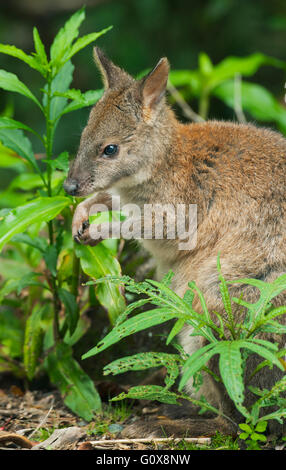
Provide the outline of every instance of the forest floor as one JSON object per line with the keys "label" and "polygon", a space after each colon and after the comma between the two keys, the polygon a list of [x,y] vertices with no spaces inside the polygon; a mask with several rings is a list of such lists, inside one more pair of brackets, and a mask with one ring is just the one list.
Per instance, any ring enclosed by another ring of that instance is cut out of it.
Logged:
{"label": "forest floor", "polygon": [[[125,401],[114,404],[104,403],[102,413],[93,421],[88,423],[76,416],[65,406],[59,393],[55,390],[42,391],[36,390],[24,392],[18,385],[10,385],[9,388],[0,388],[0,450],[87,450],[209,450],[240,450],[239,440],[229,436],[223,436],[219,434],[211,438],[203,436],[194,439],[190,438],[180,439],[172,438],[144,439],[136,436],[132,439],[125,439],[120,436],[126,426],[149,415],[157,416],[160,408],[155,403],[125,402]],[[262,448],[274,450],[283,450],[286,446],[286,442],[278,444],[270,441]]]}
{"label": "forest floor", "polygon": [[239,448],[232,438],[218,435],[211,439],[203,436],[195,439],[188,438],[184,439],[167,438],[141,439],[139,435],[131,439],[120,438],[120,434],[124,427],[147,415],[157,416],[158,408],[155,403],[147,404],[118,402],[115,406],[104,403],[102,414],[98,415],[93,422],[87,423],[72,413],[63,403],[61,396],[57,390],[47,391],[24,391],[17,385],[12,385],[7,389],[0,388],[0,450],[40,449],[75,450],[167,450],[230,449],[234,450]]}

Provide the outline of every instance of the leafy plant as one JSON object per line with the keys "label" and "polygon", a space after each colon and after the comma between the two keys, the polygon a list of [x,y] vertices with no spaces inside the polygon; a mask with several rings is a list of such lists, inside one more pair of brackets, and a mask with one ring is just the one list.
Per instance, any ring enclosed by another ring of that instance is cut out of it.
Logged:
{"label": "leafy plant", "polygon": [[170,72],[170,84],[179,89],[187,101],[198,100],[198,114],[197,118],[207,119],[212,98],[218,98],[235,111],[239,120],[246,120],[242,112],[247,112],[256,120],[264,122],[273,122],[282,133],[286,134],[286,111],[284,106],[266,89],[261,85],[251,82],[240,80],[245,77],[252,77],[261,66],[270,66],[286,70],[286,62],[267,56],[261,53],[256,53],[246,57],[227,57],[216,65],[212,64],[210,57],[205,53],[200,53],[199,58],[198,70],[174,70]]}
{"label": "leafy plant", "polygon": [[[40,134],[29,126],[9,117],[0,117],[1,166],[12,169],[18,173],[9,186],[1,195],[0,230],[1,271],[4,281],[0,289],[0,321],[1,325],[0,340],[0,370],[10,370],[31,380],[45,367],[51,380],[62,391],[66,405],[89,422],[95,412],[100,409],[100,398],[91,380],[72,356],[72,347],[88,329],[88,323],[84,313],[91,304],[91,297],[80,288],[81,299],[79,300],[79,280],[82,271],[86,276],[96,277],[111,274],[120,275],[121,271],[117,258],[117,243],[105,244],[95,248],[73,246],[70,232],[71,220],[76,203],[74,199],[65,195],[62,186],[68,170],[69,156],[66,150],[54,157],[55,134],[59,122],[66,114],[94,104],[102,95],[102,90],[90,90],[83,93],[70,87],[72,82],[74,67],[71,60],[75,54],[111,29],[109,28],[79,37],[79,28],[85,17],[85,10],[81,9],[71,16],[55,37],[48,54],[37,29],[32,30],[35,49],[30,55],[13,45],[0,44],[0,52],[17,58],[41,75],[43,83],[40,90],[32,90],[14,74],[0,69],[0,88],[19,94],[29,101],[29,106],[38,108],[42,114],[44,133]],[[111,284],[94,289],[93,297],[107,309],[112,323],[125,307],[124,299],[118,287]],[[40,158],[34,152],[29,134],[37,138],[43,149],[44,157]]]}
{"label": "leafy plant", "polygon": [[[277,367],[284,372],[286,363],[281,359],[286,349],[279,350],[278,345],[270,341],[260,339],[259,334],[266,333],[286,334],[286,326],[275,320],[286,313],[286,306],[276,307],[271,305],[271,300],[286,289],[286,273],[270,283],[255,279],[243,279],[227,282],[223,276],[219,258],[217,264],[220,290],[224,312],[209,312],[203,294],[193,281],[189,283],[189,288],[182,299],[169,288],[172,277],[170,272],[161,282],[149,279],[139,283],[126,276],[121,278],[109,277],[107,282],[124,283],[127,291],[146,296],[130,304],[122,315],[118,319],[112,331],[99,343],[84,355],[83,359],[99,353],[127,336],[170,320],[177,319],[166,340],[167,344],[173,342],[174,338],[186,324],[192,327],[192,336],[203,336],[208,343],[189,356],[177,344],[178,353],[171,354],[148,352],[118,359],[104,368],[104,374],[117,374],[130,370],[141,370],[165,365],[167,371],[164,387],[150,385],[133,387],[126,393],[121,394],[114,399],[133,398],[156,400],[166,403],[175,404],[179,398],[184,398],[201,407],[202,412],[208,409],[220,415],[220,411],[210,405],[203,396],[198,400],[188,397],[182,391],[187,382],[193,377],[195,386],[199,389],[202,382],[202,371],[206,371],[223,383],[229,396],[236,407],[252,428],[257,427],[262,428],[260,423],[275,419],[281,422],[286,415],[286,399],[281,396],[286,389],[286,378],[285,374],[270,390],[262,390],[250,387],[251,391],[260,397],[248,410],[244,403],[246,383],[246,360],[252,353],[260,356],[263,360],[252,374],[259,373],[262,367]],[[261,292],[257,302],[250,303],[243,300],[243,295],[239,298],[231,297],[228,285],[237,283],[254,286]],[[219,355],[219,378],[208,367],[209,361],[215,355]],[[233,314],[233,302],[246,309],[243,321],[236,319]],[[130,316],[133,312],[147,302],[153,304],[156,308]],[[202,313],[195,311],[193,307],[195,293],[199,297]],[[277,410],[260,417],[262,408],[275,405]],[[179,385],[179,393],[170,390],[182,370],[182,374]],[[97,284],[107,281],[98,279]]]}
{"label": "leafy plant", "polygon": [[239,435],[240,439],[245,440],[248,450],[260,450],[261,448],[258,443],[258,441],[260,441],[265,442],[267,439],[265,435],[263,434],[266,430],[267,426],[267,422],[265,421],[260,421],[256,426],[250,425],[245,423],[239,424],[239,428],[243,431]]}

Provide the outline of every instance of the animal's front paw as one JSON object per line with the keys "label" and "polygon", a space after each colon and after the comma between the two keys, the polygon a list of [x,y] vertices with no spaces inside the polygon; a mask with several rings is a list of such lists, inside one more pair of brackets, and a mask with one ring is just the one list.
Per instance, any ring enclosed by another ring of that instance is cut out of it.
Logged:
{"label": "animal's front paw", "polygon": [[85,220],[78,229],[76,233],[73,236],[75,242],[78,243],[83,243],[87,242],[90,238],[89,233],[89,221],[87,220]]}
{"label": "animal's front paw", "polygon": [[76,209],[73,217],[72,226],[72,235],[74,240],[78,243],[80,243],[83,237],[86,236],[85,232],[88,231],[89,227],[89,214],[88,210],[85,206],[84,204],[79,204]]}

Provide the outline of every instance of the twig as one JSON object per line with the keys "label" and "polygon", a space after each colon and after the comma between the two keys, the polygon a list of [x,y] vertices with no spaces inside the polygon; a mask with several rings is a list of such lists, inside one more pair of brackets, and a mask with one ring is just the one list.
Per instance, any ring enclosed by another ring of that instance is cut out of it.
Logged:
{"label": "twig", "polygon": [[28,439],[32,439],[30,438],[43,426],[52,410],[54,405],[54,399],[53,397],[52,402],[50,408],[47,413],[37,426],[28,437]]}
{"label": "twig", "polygon": [[204,119],[192,109],[189,105],[184,99],[179,91],[169,82],[168,85],[168,90],[177,103],[181,108],[185,117],[195,122],[204,122]]}
{"label": "twig", "polygon": [[234,83],[234,110],[237,117],[239,123],[246,123],[247,121],[243,112],[241,98],[241,75],[238,73],[235,74]]}
{"label": "twig", "polygon": [[173,437],[165,438],[150,438],[123,439],[107,440],[88,441],[94,446],[98,446],[96,445],[102,446],[102,445],[106,446],[110,446],[116,444],[125,444],[146,443],[165,443],[170,442],[177,443],[182,441],[194,443],[199,444],[211,444],[211,438],[171,438]]}

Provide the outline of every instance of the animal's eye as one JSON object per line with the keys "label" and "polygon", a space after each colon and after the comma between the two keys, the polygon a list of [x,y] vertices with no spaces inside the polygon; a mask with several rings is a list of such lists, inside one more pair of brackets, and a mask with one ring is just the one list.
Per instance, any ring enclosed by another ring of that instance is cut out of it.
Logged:
{"label": "animal's eye", "polygon": [[104,149],[103,155],[108,157],[113,156],[115,156],[118,152],[118,146],[114,144],[109,144],[111,145],[107,145]]}

